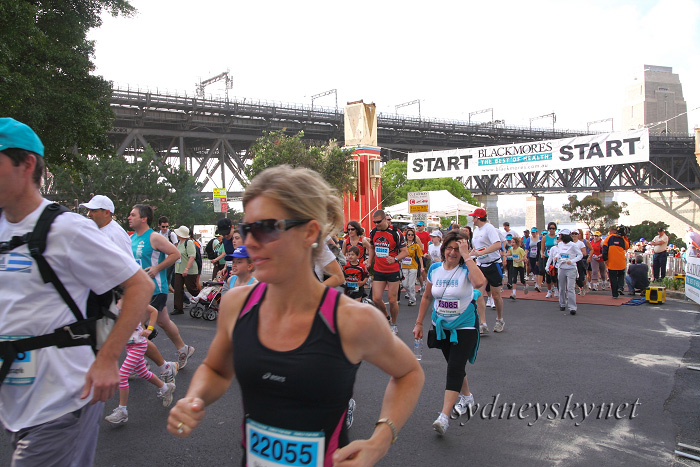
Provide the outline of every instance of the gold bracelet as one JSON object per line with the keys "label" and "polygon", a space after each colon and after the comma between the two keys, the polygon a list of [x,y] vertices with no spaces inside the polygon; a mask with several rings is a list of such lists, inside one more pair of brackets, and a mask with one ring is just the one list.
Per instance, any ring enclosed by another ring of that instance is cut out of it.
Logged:
{"label": "gold bracelet", "polygon": [[147,330],[154,330],[154,327],[151,325],[150,324],[147,328]]}
{"label": "gold bracelet", "polygon": [[392,439],[391,444],[395,443],[397,439],[397,431],[395,426],[393,422],[388,418],[382,418],[375,423],[375,428],[380,424],[385,423],[390,427],[392,434]]}

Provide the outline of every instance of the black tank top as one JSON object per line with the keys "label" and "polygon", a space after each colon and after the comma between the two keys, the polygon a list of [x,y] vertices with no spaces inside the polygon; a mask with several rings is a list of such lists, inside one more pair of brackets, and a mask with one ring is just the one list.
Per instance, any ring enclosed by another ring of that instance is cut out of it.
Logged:
{"label": "black tank top", "polygon": [[299,432],[322,432],[325,437],[325,454],[324,465],[332,465],[331,458],[333,451],[349,443],[345,423],[345,417],[359,364],[352,364],[344,354],[336,327],[337,307],[340,293],[334,289],[326,288],[309,333],[302,345],[291,351],[275,351],[263,346],[258,337],[259,305],[264,298],[267,284],[258,283],[246,300],[233,331],[234,370],[241,389],[246,420],[243,433],[244,458],[248,444],[252,449],[257,441],[256,452],[264,447],[259,438],[252,437],[246,428],[249,423],[260,424],[277,429]]}

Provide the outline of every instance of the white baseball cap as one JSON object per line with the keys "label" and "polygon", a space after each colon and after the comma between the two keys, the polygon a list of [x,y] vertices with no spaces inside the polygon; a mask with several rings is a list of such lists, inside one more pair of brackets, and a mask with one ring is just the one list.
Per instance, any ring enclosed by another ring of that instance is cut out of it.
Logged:
{"label": "white baseball cap", "polygon": [[80,206],[89,209],[102,209],[107,210],[112,213],[116,212],[115,211],[114,203],[107,196],[101,195],[96,195],[87,203],[80,204]]}
{"label": "white baseball cap", "polygon": [[439,229],[436,229],[432,231],[429,236],[432,237],[436,237],[443,238],[443,234],[442,233]]}

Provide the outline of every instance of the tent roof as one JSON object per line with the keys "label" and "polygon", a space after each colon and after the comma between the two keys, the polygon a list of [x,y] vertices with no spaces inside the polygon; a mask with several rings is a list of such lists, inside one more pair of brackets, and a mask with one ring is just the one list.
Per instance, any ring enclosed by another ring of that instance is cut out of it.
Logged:
{"label": "tent roof", "polygon": [[[429,191],[430,207],[431,210],[429,214],[444,217],[460,215],[465,215],[472,212],[479,207],[462,201],[446,190],[439,190],[435,191]],[[403,214],[408,216],[408,200],[404,202],[384,208],[384,211],[392,215]]]}

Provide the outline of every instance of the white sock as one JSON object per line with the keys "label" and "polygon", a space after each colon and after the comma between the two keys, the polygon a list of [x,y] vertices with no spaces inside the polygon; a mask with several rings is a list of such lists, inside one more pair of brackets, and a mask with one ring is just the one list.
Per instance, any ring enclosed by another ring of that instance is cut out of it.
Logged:
{"label": "white sock", "polygon": [[185,353],[187,350],[188,346],[186,345],[185,344],[182,348],[178,349],[178,352],[181,353]]}
{"label": "white sock", "polygon": [[168,366],[168,362],[166,360],[163,365],[159,366],[158,367],[159,372],[161,373],[165,371],[166,370]]}
{"label": "white sock", "polygon": [[123,405],[119,405],[119,407],[118,407],[123,413],[127,414],[127,406]]}
{"label": "white sock", "polygon": [[168,386],[167,383],[163,383],[165,384],[160,388],[159,387],[159,392],[160,394],[164,394],[167,390]]}

